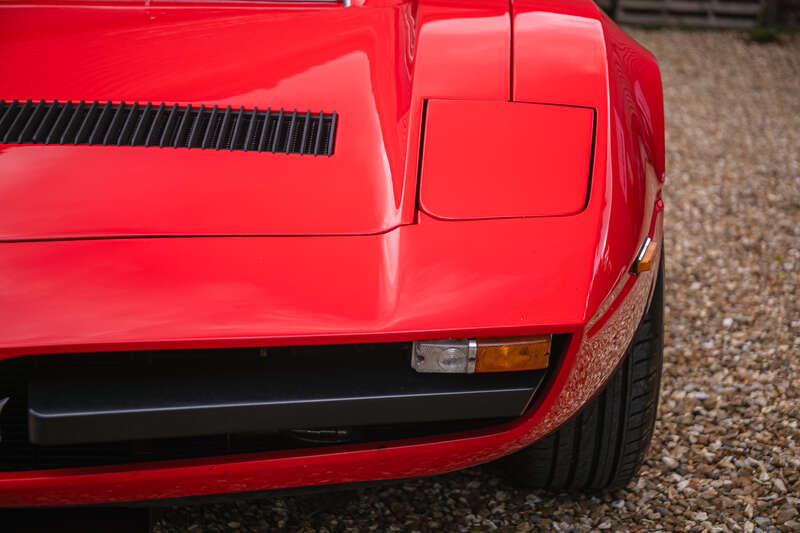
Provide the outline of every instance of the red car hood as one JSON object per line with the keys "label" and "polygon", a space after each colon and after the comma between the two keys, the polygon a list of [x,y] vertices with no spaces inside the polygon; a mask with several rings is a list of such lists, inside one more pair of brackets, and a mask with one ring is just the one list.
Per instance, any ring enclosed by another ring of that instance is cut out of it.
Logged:
{"label": "red car hood", "polygon": [[[422,101],[428,97],[508,99],[509,29],[507,3],[485,0],[465,9],[444,5],[382,2],[345,8],[340,4],[265,5],[148,3],[0,5],[0,63],[5,73],[0,79],[0,100],[87,101],[219,106],[339,113],[335,152],[332,157],[151,147],[0,145],[0,241],[128,236],[373,234],[413,221]],[[461,39],[476,52],[456,59],[448,47],[435,46],[439,38],[458,48]]]}

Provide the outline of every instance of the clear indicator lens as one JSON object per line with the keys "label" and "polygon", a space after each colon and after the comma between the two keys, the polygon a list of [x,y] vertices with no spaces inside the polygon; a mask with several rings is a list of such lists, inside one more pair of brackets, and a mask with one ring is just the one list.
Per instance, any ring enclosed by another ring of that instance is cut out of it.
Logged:
{"label": "clear indicator lens", "polygon": [[476,343],[467,339],[455,340],[415,342],[413,346],[412,367],[419,372],[432,373],[467,373],[474,372]]}

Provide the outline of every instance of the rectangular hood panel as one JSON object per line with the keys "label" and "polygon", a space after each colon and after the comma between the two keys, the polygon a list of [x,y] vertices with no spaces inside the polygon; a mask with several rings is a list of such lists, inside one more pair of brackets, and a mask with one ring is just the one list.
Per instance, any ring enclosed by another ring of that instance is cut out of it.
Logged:
{"label": "rectangular hood panel", "polygon": [[17,5],[0,7],[0,62],[8,75],[0,76],[0,99],[26,101],[155,103],[245,109],[337,113],[340,118],[334,153],[331,157],[131,146],[0,145],[0,239],[8,240],[160,235],[303,234],[363,234],[381,232],[404,222],[401,209],[405,175],[406,129],[401,126],[410,104],[410,75],[397,66],[405,61],[398,7],[347,9],[338,4],[301,9],[289,7],[232,8],[30,7]]}
{"label": "rectangular hood panel", "polygon": [[507,1],[477,0],[459,6],[445,0],[365,0],[345,9],[342,4],[196,4],[132,3],[27,5],[23,2],[0,7],[0,63],[9,75],[0,76],[0,101],[146,103],[239,110],[320,112],[337,114],[335,145],[331,157],[277,153],[135,146],[0,144],[0,240],[80,239],[125,236],[277,235],[348,235],[380,233],[414,221],[417,171],[423,103],[428,98],[508,99],[509,92],[510,26]]}
{"label": "rectangular hood panel", "polygon": [[0,151],[0,200],[4,207],[0,212],[0,236],[6,240],[154,235],[316,234],[350,234],[378,232],[397,222],[390,180],[369,179],[365,168],[354,178],[346,167],[343,156],[321,157],[251,152],[231,152],[166,148],[118,147],[30,146],[5,146]]}

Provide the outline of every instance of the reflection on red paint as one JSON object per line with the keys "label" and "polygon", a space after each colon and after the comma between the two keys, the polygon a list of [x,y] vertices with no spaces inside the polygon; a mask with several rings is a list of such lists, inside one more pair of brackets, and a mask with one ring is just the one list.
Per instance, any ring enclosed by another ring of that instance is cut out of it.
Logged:
{"label": "reflection on red paint", "polygon": [[[490,337],[570,333],[570,346],[551,384],[522,419],[500,428],[437,439],[111,467],[0,474],[0,505],[52,505],[116,502],[430,475],[493,460],[539,439],[571,417],[607,380],[640,318],[652,286],[652,272],[632,277],[629,266],[646,235],[659,242],[663,223],[660,189],[664,179],[663,116],[659,73],[654,59],[607,20],[590,0],[517,0],[512,4],[490,0],[362,0],[347,10],[340,5],[152,2],[78,3],[55,0],[0,5],[0,59],[10,76],[0,76],[0,98],[155,102],[335,111],[341,116],[334,158],[146,148],[7,146],[0,147],[0,240],[0,267],[0,359],[25,355],[123,350],[402,341],[457,337]],[[429,99],[549,103],[593,109],[597,120],[586,209],[568,216],[443,222],[417,209],[417,177],[424,102]],[[178,236],[191,238],[112,238]]]}

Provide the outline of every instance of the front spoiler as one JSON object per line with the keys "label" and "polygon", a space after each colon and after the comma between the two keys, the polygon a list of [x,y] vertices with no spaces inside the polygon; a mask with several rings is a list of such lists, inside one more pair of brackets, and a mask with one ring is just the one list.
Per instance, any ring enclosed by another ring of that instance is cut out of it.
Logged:
{"label": "front spoiler", "polygon": [[[354,342],[381,339],[387,342],[460,335],[489,336],[559,332],[572,334],[568,351],[546,389],[518,421],[488,430],[415,440],[110,467],[0,473],[0,506],[98,504],[282,489],[433,475],[491,461],[531,443],[562,425],[599,390],[618,364],[646,307],[653,286],[654,272],[632,275],[626,269],[605,293],[613,295],[587,318],[584,312],[594,245],[577,223],[580,216],[553,219],[420,224],[372,237],[303,239],[149,239],[22,243],[4,246],[0,270],[11,305],[0,306],[3,356],[116,349],[331,343],[332,338]],[[661,242],[661,219],[659,202],[645,232]]]}
{"label": "front spoiler", "polygon": [[571,333],[583,323],[592,282],[596,247],[592,217],[582,216],[463,222],[426,221],[377,235],[341,237],[138,238],[5,243],[0,246],[0,359],[21,355],[101,351],[391,342],[458,336],[499,336],[546,333]]}

